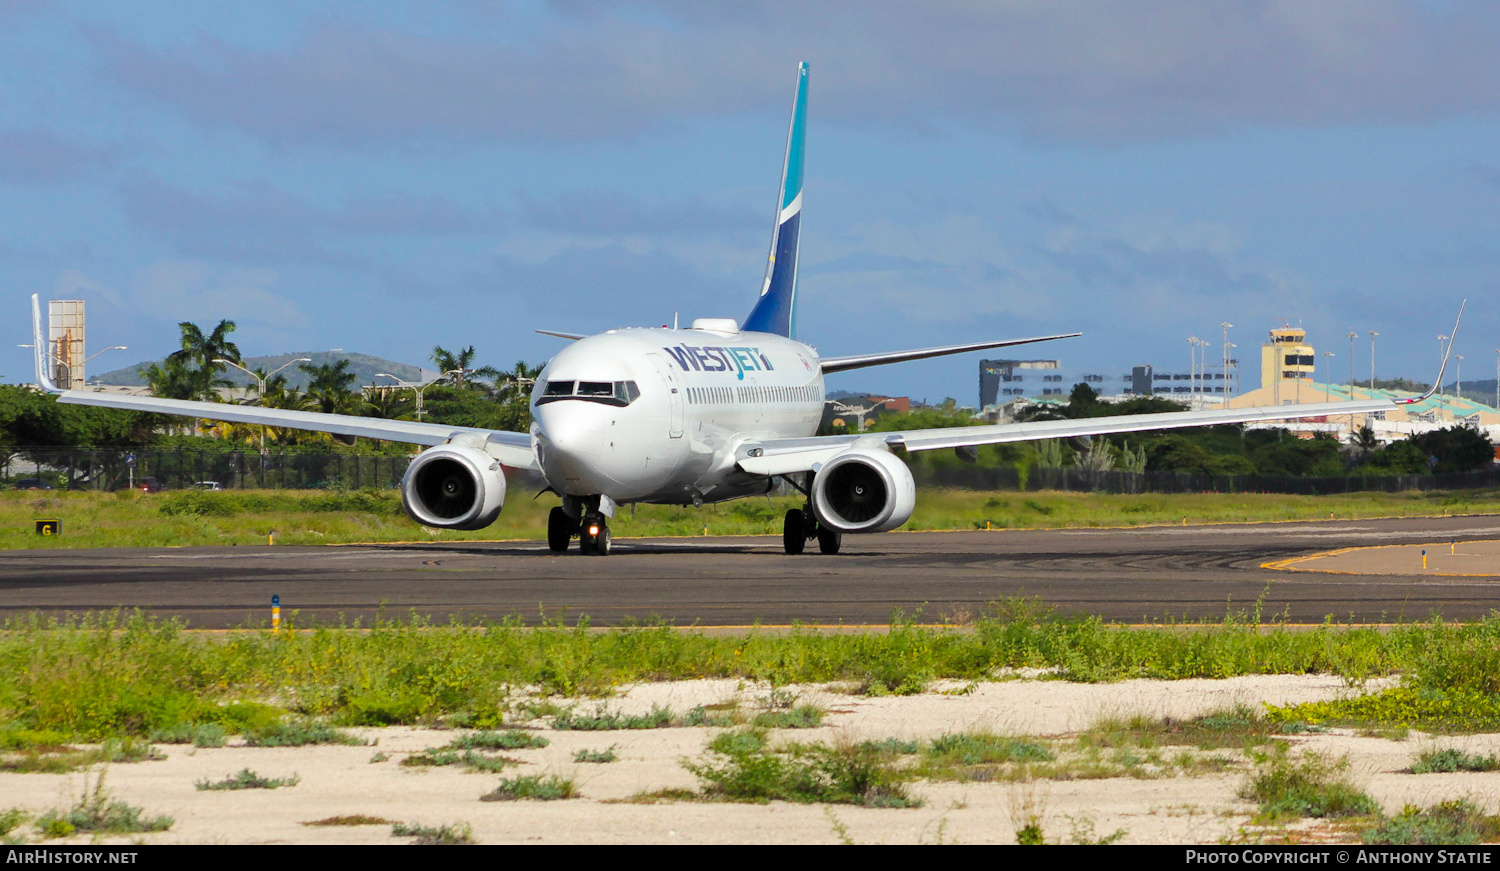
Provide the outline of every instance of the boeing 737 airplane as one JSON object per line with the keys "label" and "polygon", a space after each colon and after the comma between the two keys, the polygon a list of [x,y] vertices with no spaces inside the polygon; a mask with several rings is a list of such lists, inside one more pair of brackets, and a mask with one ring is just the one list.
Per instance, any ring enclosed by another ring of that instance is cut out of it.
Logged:
{"label": "boeing 737 airplane", "polygon": [[916,497],[913,476],[895,451],[966,449],[987,444],[1390,410],[1402,402],[1374,400],[1031,422],[959,428],[815,436],[825,402],[824,375],[865,367],[1070,337],[1078,333],[829,358],[795,338],[798,249],[809,67],[800,64],[768,267],[758,300],[742,324],[728,318],[699,318],[688,328],[622,328],[591,336],[539,330],[572,342],[546,364],[530,398],[534,422],[528,434],[439,424],[58,389],[51,381],[39,301],[33,294],[36,383],[62,402],[367,437],[423,445],[401,482],[401,501],[412,519],[429,527],[472,530],[494,523],[506,499],[505,467],[539,471],[562,502],[549,516],[548,540],[552,551],[566,551],[576,536],[583,554],[607,555],[611,548],[609,522],[620,505],[636,502],[695,505],[767,493],[782,479],[806,496],[805,506],[785,513],[783,549],[795,555],[815,538],[822,553],[838,553],[843,534],[874,533],[898,528],[912,515]]}

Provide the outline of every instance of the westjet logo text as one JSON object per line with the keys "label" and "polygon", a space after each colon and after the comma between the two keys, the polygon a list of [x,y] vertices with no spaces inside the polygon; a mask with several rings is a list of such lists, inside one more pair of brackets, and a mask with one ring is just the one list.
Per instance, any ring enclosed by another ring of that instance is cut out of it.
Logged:
{"label": "westjet logo text", "polygon": [[684,345],[664,348],[684,371],[725,371],[734,372],[737,379],[743,379],[745,371],[774,371],[773,367],[767,356],[757,348],[747,347],[688,346]]}

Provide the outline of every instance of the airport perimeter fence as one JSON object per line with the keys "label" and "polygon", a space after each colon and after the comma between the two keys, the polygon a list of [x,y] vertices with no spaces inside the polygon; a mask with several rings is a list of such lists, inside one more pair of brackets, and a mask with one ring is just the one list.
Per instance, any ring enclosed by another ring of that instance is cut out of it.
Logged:
{"label": "airport perimeter fence", "polygon": [[1419,475],[1297,477],[1258,475],[1212,475],[1151,472],[1092,471],[1074,468],[1030,467],[1024,481],[1016,468],[967,466],[918,469],[915,476],[919,485],[978,490],[1053,490],[1118,494],[1219,492],[1228,493],[1271,493],[1313,495],[1376,491],[1383,492],[1500,488],[1500,470],[1492,469],[1472,472]]}
{"label": "airport perimeter fence", "polygon": [[17,487],[86,490],[117,490],[140,484],[148,477],[167,490],[189,489],[199,485],[227,489],[381,489],[397,487],[411,459],[405,456],[362,456],[336,453],[220,452],[185,450],[103,450],[22,448],[0,454],[0,489]]}
{"label": "airport perimeter fence", "polygon": [[[0,489],[37,486],[51,489],[118,490],[151,478],[166,490],[188,489],[200,484],[228,489],[385,489],[398,487],[411,458],[406,456],[364,456],[329,452],[301,453],[212,452],[188,450],[19,448],[0,451]],[[956,466],[914,469],[918,485],[977,490],[1101,492],[1119,494],[1219,492],[1257,492],[1314,495],[1369,491],[1447,490],[1500,488],[1500,469],[1461,473],[1415,475],[1311,477],[1248,475],[1205,475],[1153,472],[1092,471],[1073,468],[1031,467],[1023,478],[1013,467]],[[511,476],[512,487],[542,487],[545,483],[532,472]]]}

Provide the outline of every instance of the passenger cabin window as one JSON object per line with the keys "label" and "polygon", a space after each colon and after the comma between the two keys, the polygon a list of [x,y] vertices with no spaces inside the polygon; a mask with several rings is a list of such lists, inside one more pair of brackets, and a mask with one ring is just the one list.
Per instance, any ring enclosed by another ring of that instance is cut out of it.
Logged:
{"label": "passenger cabin window", "polygon": [[575,381],[554,381],[547,383],[544,395],[536,400],[537,405],[566,400],[586,401],[621,407],[631,404],[641,395],[635,381],[605,382]]}

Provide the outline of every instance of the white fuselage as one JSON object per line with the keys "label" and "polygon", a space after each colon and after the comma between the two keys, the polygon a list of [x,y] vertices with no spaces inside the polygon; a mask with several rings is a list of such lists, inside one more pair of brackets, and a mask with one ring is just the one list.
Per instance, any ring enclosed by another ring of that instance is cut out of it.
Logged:
{"label": "white fuselage", "polygon": [[545,367],[532,393],[533,441],[541,469],[549,484],[562,496],[608,496],[616,502],[693,503],[726,499],[768,490],[769,480],[735,471],[735,451],[746,439],[804,437],[816,433],[824,405],[824,385],[817,352],[805,344],[771,333],[629,328],[580,339],[561,351]]}

